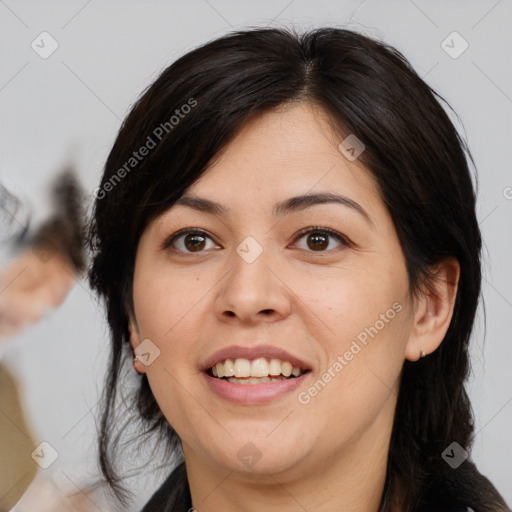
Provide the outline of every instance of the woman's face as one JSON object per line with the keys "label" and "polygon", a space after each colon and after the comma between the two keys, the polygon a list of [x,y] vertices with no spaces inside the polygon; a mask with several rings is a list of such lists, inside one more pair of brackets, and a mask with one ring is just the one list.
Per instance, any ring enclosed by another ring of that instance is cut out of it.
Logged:
{"label": "woman's face", "polygon": [[[262,115],[248,123],[222,155],[184,195],[190,200],[177,204],[153,221],[143,233],[137,250],[133,292],[135,320],[131,339],[134,347],[141,343],[145,370],[158,405],[181,438],[185,456],[215,469],[252,473],[293,474],[308,471],[360,449],[384,454],[390,433],[402,365],[411,348],[410,336],[414,312],[403,254],[389,214],[380,197],[374,179],[350,152],[343,154],[322,110],[303,104]],[[339,201],[320,202],[316,195],[340,196]],[[206,206],[218,202],[224,213]],[[218,376],[224,372],[232,376],[230,381]],[[257,377],[269,373],[278,378]],[[217,378],[209,369],[216,365]]]}

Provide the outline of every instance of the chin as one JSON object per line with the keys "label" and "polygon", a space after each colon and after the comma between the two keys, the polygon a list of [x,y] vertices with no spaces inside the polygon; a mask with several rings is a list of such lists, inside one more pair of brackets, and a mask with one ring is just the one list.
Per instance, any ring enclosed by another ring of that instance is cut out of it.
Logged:
{"label": "chin", "polygon": [[[265,433],[253,436],[245,434],[235,435],[223,446],[219,446],[218,437],[215,444],[210,444],[205,449],[211,459],[222,466],[226,470],[246,475],[291,474],[297,472],[308,457],[315,450],[313,445],[309,451],[303,439],[295,439],[290,435],[283,435],[279,436],[275,433],[268,436],[269,429],[265,429]],[[216,452],[211,452],[211,446],[216,446]]]}

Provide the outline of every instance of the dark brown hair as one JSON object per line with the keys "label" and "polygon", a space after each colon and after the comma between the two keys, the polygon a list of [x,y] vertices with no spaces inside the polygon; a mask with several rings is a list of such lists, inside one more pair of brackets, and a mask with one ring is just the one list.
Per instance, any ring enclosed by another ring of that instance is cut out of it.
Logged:
{"label": "dark brown hair", "polygon": [[[349,30],[325,27],[300,34],[290,29],[255,28],[228,34],[189,52],[165,69],[134,105],[123,124],[106,163],[101,185],[97,192],[91,235],[94,256],[89,283],[105,299],[112,344],[101,425],[100,462],[105,478],[122,498],[123,490],[114,462],[122,429],[115,419],[119,380],[130,356],[128,321],[135,254],[139,238],[149,222],[172,206],[252,117],[290,102],[314,102],[328,114],[341,140],[353,133],[366,147],[358,160],[370,170],[393,220],[405,257],[411,292],[416,293],[431,280],[435,265],[446,257],[455,257],[460,263],[460,280],[451,324],[440,348],[419,362],[404,364],[389,454],[385,488],[380,511],[388,511],[397,502],[409,512],[429,503],[463,502],[479,511],[501,510],[504,503],[492,486],[486,495],[478,493],[489,483],[468,460],[457,470],[453,470],[440,455],[454,441],[469,452],[473,434],[472,412],[464,384],[469,372],[468,345],[479,299],[481,282],[480,254],[481,238],[475,211],[475,194],[470,170],[471,154],[438,100],[445,101],[417,75],[401,52],[381,42]],[[144,375],[133,396],[144,433],[159,433],[171,449],[181,452],[178,437],[159,409]],[[133,152],[154,138],[158,126],[161,137],[145,158],[127,166]],[[184,105],[191,105],[191,98],[196,104],[175,123],[170,118]],[[182,489],[186,489],[186,475],[175,482]],[[182,497],[169,510],[184,508]],[[471,488],[463,489],[470,472]]]}

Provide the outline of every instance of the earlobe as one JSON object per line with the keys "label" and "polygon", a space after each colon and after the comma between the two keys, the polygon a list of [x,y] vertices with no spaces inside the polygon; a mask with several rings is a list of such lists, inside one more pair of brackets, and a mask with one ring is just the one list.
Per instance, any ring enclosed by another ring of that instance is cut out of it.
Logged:
{"label": "earlobe", "polygon": [[434,267],[432,278],[420,297],[416,299],[414,319],[411,334],[406,347],[406,360],[415,361],[435,351],[441,344],[449,327],[453,314],[457,294],[460,271],[460,266],[456,258],[447,258]]}
{"label": "earlobe", "polygon": [[135,370],[137,374],[141,375],[145,373],[145,367],[143,363],[139,360],[138,356],[134,355],[133,360],[133,369]]}

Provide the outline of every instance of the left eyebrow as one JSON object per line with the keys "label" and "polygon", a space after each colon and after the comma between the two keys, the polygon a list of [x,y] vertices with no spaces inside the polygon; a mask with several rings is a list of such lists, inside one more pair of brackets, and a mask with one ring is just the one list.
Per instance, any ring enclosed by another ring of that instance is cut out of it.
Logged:
{"label": "left eyebrow", "polygon": [[[374,225],[370,216],[362,206],[348,197],[326,192],[327,193],[306,194],[289,198],[276,204],[273,209],[273,217],[280,217],[296,211],[301,211],[315,205],[330,203],[340,204],[349,208],[363,216],[368,223]],[[199,211],[223,217],[229,215],[230,209],[224,205],[207,199],[194,196],[181,196],[174,204],[179,205],[187,206]]]}

